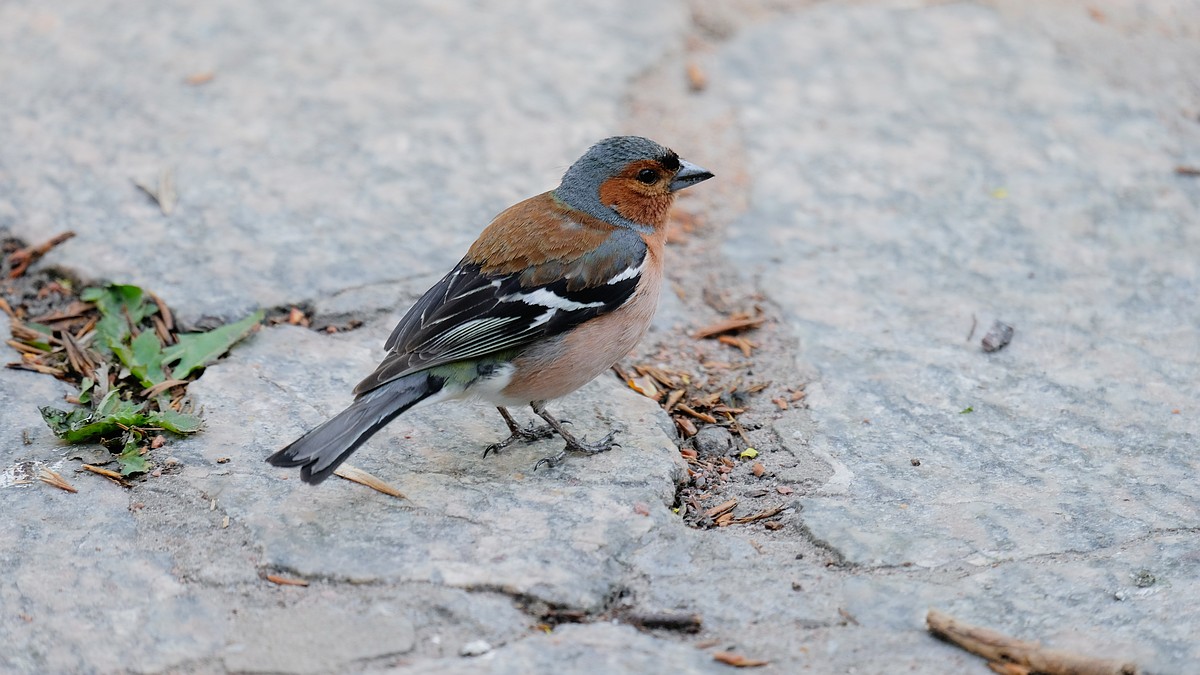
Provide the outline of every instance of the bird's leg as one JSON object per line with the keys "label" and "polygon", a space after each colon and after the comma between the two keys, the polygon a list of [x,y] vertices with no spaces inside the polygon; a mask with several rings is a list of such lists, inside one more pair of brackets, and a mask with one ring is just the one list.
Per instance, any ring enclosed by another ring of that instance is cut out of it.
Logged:
{"label": "bird's leg", "polygon": [[536,427],[532,424],[521,428],[504,406],[496,408],[501,415],[510,431],[510,437],[486,447],[483,454],[484,458],[490,453],[498,454],[501,450],[518,441],[531,442],[552,437],[556,430],[549,426]]}
{"label": "bird's leg", "polygon": [[545,408],[545,401],[535,401],[530,404],[534,412],[548,423],[553,429],[565,442],[564,448],[554,456],[540,459],[534,466],[535,471],[544,464],[553,467],[560,463],[568,450],[592,454],[610,450],[613,446],[620,447],[619,443],[614,443],[615,431],[611,431],[597,442],[589,443],[577,439],[564,429],[561,422],[552,416]]}

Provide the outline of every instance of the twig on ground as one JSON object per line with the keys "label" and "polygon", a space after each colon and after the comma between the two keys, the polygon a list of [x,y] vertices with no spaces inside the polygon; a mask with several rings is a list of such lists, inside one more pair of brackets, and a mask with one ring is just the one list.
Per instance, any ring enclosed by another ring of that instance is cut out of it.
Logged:
{"label": "twig on ground", "polygon": [[766,317],[760,314],[756,316],[743,315],[735,316],[699,329],[693,336],[698,339],[707,338],[723,334],[759,327],[765,322]]}
{"label": "twig on ground", "polygon": [[688,613],[648,613],[633,612],[625,616],[626,621],[632,625],[645,629],[662,629],[692,633],[699,632],[702,627],[702,619],[700,615]]}
{"label": "twig on ground", "polygon": [[13,267],[8,275],[11,280],[20,277],[32,263],[38,260],[56,246],[76,236],[73,231],[66,231],[39,245],[27,247],[11,254],[9,260]]}
{"label": "twig on ground", "polygon": [[1097,658],[1060,650],[1045,648],[1036,643],[1021,641],[992,630],[967,624],[939,610],[931,609],[927,615],[928,630],[935,636],[952,643],[971,653],[987,659],[991,668],[997,673],[1042,673],[1046,675],[1136,675],[1140,672],[1134,662]]}
{"label": "twig on ground", "polygon": [[266,574],[264,578],[268,581],[277,585],[292,586],[306,587],[309,585],[309,581],[302,579],[280,576],[282,575]]}

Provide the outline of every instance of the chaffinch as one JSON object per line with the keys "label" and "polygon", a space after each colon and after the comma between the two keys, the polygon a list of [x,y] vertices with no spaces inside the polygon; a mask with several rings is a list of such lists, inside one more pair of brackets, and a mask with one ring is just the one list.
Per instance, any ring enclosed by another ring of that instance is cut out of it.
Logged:
{"label": "chaffinch", "polygon": [[[545,407],[545,402],[576,391],[625,356],[644,335],[656,310],[661,285],[668,213],[678,191],[712,177],[712,172],[680,159],[676,153],[643,137],[613,137],[598,142],[567,170],[558,188],[515,204],[494,218],[456,267],[426,292],[399,322],[384,345],[388,353],[376,370],[354,388],[355,400],[349,407],[266,459],[277,467],[301,467],[302,480],[317,485],[374,433],[414,405],[457,399],[480,399],[496,405],[512,435],[484,450],[484,456],[520,440],[531,440],[557,433],[566,443],[562,451],[535,464],[558,464],[569,450],[594,454],[612,448],[614,432],[591,444],[575,438]],[[521,428],[505,407],[527,404],[550,428]]]}

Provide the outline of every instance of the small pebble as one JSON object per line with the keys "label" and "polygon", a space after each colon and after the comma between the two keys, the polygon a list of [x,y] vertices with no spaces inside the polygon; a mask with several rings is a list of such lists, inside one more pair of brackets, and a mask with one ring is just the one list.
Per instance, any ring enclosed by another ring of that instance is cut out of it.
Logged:
{"label": "small pebble", "polygon": [[461,656],[468,657],[480,656],[489,652],[493,649],[491,644],[484,640],[474,640],[463,645],[459,652]]}
{"label": "small pebble", "polygon": [[693,440],[695,449],[701,456],[726,456],[733,448],[733,440],[729,431],[719,426],[709,424],[698,431]]}
{"label": "small pebble", "polygon": [[1014,333],[1014,328],[998,320],[996,320],[981,341],[982,349],[986,352],[994,352],[1004,348],[1012,340]]}
{"label": "small pebble", "polygon": [[910,462],[912,466],[921,466],[921,463],[920,459],[916,458],[911,458]]}

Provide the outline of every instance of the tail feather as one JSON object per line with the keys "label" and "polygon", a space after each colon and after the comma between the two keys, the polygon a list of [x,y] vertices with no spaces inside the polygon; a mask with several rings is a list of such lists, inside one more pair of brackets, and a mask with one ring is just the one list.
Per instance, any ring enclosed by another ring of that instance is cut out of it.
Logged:
{"label": "tail feather", "polygon": [[418,372],[387,383],[376,389],[363,393],[349,407],[270,456],[266,461],[277,467],[301,467],[301,480],[314,485],[323,481],[362,444],[393,419],[417,403],[441,390],[445,380],[437,376]]}

